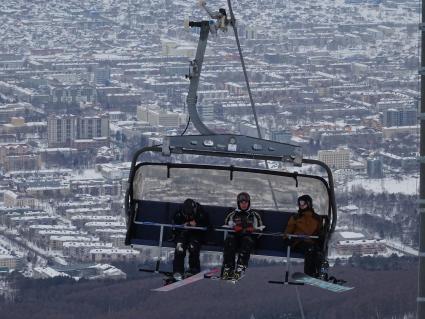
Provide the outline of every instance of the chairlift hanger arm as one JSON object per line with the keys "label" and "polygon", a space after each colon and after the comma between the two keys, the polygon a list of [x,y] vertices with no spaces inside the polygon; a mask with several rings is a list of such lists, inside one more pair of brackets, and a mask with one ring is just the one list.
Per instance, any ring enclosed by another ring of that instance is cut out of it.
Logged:
{"label": "chairlift hanger arm", "polygon": [[195,21],[189,21],[187,26],[193,28],[200,28],[200,33],[195,58],[194,60],[190,61],[190,67],[189,74],[185,76],[190,80],[189,90],[186,101],[187,103],[189,116],[197,130],[202,134],[206,135],[210,135],[214,134],[202,121],[198,114],[196,106],[197,102],[197,93],[206,49],[208,40],[209,32],[216,34],[218,30],[226,31],[228,23],[230,22],[227,18],[225,10],[221,8],[218,12],[213,12],[208,9],[204,0],[200,0],[200,4],[206,11],[213,20]]}
{"label": "chairlift hanger arm", "polygon": [[189,116],[197,130],[202,134],[208,134],[206,135],[214,134],[210,129],[206,127],[200,118],[196,108],[197,100],[197,94],[203,62],[207,44],[208,37],[210,30],[210,25],[209,21],[197,21],[199,22],[190,21],[189,24],[190,27],[196,27],[200,28],[200,35],[197,48],[195,59],[190,62],[190,69],[189,74],[185,76],[189,78],[190,82],[188,94],[186,100],[187,103]]}

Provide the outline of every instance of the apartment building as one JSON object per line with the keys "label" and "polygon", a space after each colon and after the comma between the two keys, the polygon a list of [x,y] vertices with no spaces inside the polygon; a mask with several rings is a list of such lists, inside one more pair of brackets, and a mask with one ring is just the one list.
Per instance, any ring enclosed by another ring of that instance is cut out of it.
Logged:
{"label": "apartment building", "polygon": [[349,163],[350,153],[349,149],[343,148],[338,148],[335,150],[322,150],[318,151],[318,159],[323,162],[327,164],[330,168],[335,169],[344,169],[349,168]]}

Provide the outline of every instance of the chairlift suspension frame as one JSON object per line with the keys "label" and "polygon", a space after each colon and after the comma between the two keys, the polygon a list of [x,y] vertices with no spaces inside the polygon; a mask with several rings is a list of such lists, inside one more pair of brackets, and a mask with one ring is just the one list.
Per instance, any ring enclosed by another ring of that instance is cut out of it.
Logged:
{"label": "chairlift suspension frame", "polygon": [[[241,159],[249,159],[257,161],[271,161],[289,163],[296,167],[305,164],[323,168],[326,172],[326,180],[322,180],[327,190],[326,194],[329,205],[326,214],[325,236],[323,239],[322,252],[326,259],[329,240],[336,227],[337,213],[332,172],[326,164],[317,160],[303,158],[301,147],[295,144],[285,143],[262,139],[251,94],[250,98],[257,126],[259,138],[232,134],[217,134],[211,131],[202,121],[196,109],[197,99],[197,94],[209,33],[221,30],[225,31],[229,22],[234,29],[237,38],[235,20],[232,10],[230,21],[226,16],[221,8],[218,14],[212,13],[205,7],[205,2],[201,0],[201,4],[214,20],[189,21],[187,26],[200,28],[200,34],[195,59],[190,62],[190,71],[186,77],[190,80],[187,102],[189,117],[201,135],[165,136],[161,146],[152,146],[143,148],[135,153],[132,160],[125,200],[125,208],[128,224],[126,239],[126,245],[136,245],[137,239],[135,228],[142,226],[149,226],[147,222],[138,222],[138,201],[135,197],[134,190],[136,175],[141,174],[138,170],[142,164],[138,158],[149,153],[153,153],[169,159],[167,163],[155,161],[151,164],[160,164],[168,167],[178,167],[178,164],[171,164],[171,157],[182,155],[209,156],[227,158],[234,163]],[[161,251],[163,246],[164,229],[175,226],[170,224],[168,220],[159,222],[150,222],[150,226],[160,228],[158,247],[158,257],[154,272],[160,272]],[[265,174],[264,180],[271,174],[297,176],[298,172],[286,173],[269,170],[268,165],[266,170],[242,168],[248,172]],[[191,163],[188,167],[204,169],[203,165]],[[238,168],[232,164],[226,168],[230,173]],[[287,269],[284,283],[289,284],[289,269]],[[285,253],[288,260],[288,268],[290,259],[290,249]],[[320,178],[313,175],[302,175],[311,178]],[[230,0],[228,0],[229,9],[231,10]],[[215,227],[215,231],[224,231]],[[243,63],[246,81],[246,70]]]}

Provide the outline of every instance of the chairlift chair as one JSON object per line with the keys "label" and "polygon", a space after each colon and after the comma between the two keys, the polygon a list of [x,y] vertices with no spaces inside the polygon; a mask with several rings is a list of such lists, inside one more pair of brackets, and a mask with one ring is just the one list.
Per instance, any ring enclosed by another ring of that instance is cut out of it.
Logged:
{"label": "chairlift chair", "polygon": [[[283,246],[282,233],[290,217],[296,213],[297,196],[308,194],[313,198],[315,211],[323,218],[321,241],[322,253],[326,257],[329,239],[336,226],[337,214],[332,173],[329,167],[321,161],[303,158],[301,147],[295,144],[283,143],[247,136],[231,134],[214,134],[202,121],[197,112],[197,92],[211,21],[187,22],[188,27],[200,28],[200,35],[195,59],[190,63],[190,71],[188,76],[190,83],[187,102],[190,119],[201,135],[169,136],[164,137],[162,145],[145,147],[135,153],[132,161],[125,201],[128,228],[125,243],[134,247],[159,247],[156,269],[158,273],[162,247],[174,247],[174,243],[167,241],[176,225],[171,225],[171,218],[186,198],[191,198],[200,203],[208,213],[213,226],[211,231],[206,230],[206,243],[202,246],[203,251],[222,251],[224,239],[228,230],[222,228],[225,216],[236,204],[236,195],[243,190],[251,194],[251,206],[260,212],[266,227],[259,239],[254,254],[265,256],[277,256],[289,258],[289,249]],[[260,167],[264,161],[284,162],[295,167],[290,172]],[[324,176],[298,173],[295,168],[303,165],[310,165],[323,168]],[[223,16],[214,24],[218,28],[236,23],[232,13],[232,18],[226,23],[222,23]],[[208,159],[209,163],[220,162],[220,165],[199,163]],[[213,20],[216,17],[207,10]],[[200,4],[205,7],[205,1]]]}

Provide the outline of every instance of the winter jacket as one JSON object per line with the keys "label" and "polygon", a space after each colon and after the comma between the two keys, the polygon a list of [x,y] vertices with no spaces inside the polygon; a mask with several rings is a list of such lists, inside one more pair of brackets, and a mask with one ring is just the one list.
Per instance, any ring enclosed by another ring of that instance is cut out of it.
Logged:
{"label": "winter jacket", "polygon": [[[322,221],[321,217],[317,214],[311,208],[303,212],[299,212],[295,215],[290,217],[285,232],[284,230],[285,235],[287,234],[304,235],[308,235],[312,236],[319,235],[321,229]],[[301,240],[294,240],[292,245],[296,246]],[[314,242],[311,240],[303,240],[306,242]]]}
{"label": "winter jacket", "polygon": [[244,229],[251,226],[257,231],[262,230],[263,223],[260,215],[257,211],[250,209],[243,211],[239,209],[235,209],[226,216],[225,221],[225,225],[233,227],[237,225],[241,225]]}
{"label": "winter jacket", "polygon": [[[209,218],[208,214],[204,211],[203,207],[198,203],[196,203],[196,211],[190,216],[185,215],[182,209],[178,210],[174,215],[172,219],[172,223],[176,225],[183,225],[193,220],[196,222],[196,227],[205,227],[209,228],[210,226]],[[205,236],[206,232],[201,230],[186,230],[174,229],[174,234],[177,238],[183,233],[190,233],[193,235],[198,235],[200,240]]]}

